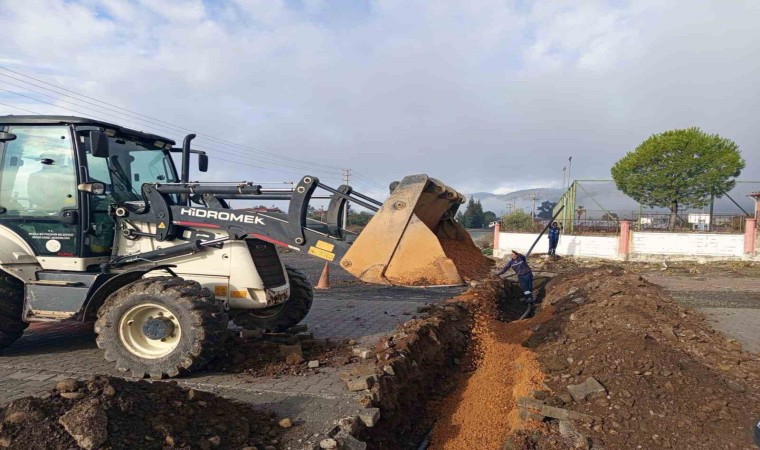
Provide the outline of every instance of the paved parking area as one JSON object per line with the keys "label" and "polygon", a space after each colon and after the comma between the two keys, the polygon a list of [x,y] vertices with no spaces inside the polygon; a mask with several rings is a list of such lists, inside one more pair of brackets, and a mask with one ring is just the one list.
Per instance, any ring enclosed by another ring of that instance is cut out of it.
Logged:
{"label": "paved parking area", "polygon": [[698,309],[704,313],[714,328],[741,342],[745,350],[760,354],[760,335],[758,331],[760,324],[760,279],[753,277],[738,277],[713,275],[705,276],[681,276],[645,275],[648,280],[663,287],[670,292],[673,297],[685,304]]}
{"label": "paved parking area", "polygon": [[[315,434],[324,432],[330,428],[334,420],[356,412],[359,406],[352,394],[345,390],[335,368],[323,368],[319,373],[306,376],[260,377],[240,374],[202,372],[177,380],[180,384],[271,409],[280,415],[290,417],[300,427],[294,427],[293,448],[299,448],[297,439],[316,439]],[[95,344],[91,325],[71,323],[37,323],[30,326],[20,340],[0,353],[0,405],[21,397],[39,394],[47,390],[58,380],[69,377],[84,378],[94,374],[121,376],[102,356]],[[347,338],[369,343],[395,328],[397,324],[410,319],[420,305],[444,300],[460,293],[463,288],[438,288],[434,289],[402,288],[368,285],[357,282],[342,270],[333,268],[333,289],[315,291],[315,299],[311,310],[304,322],[316,338]],[[286,263],[305,271],[313,282],[317,281],[323,264],[296,254],[288,253],[282,256]]]}

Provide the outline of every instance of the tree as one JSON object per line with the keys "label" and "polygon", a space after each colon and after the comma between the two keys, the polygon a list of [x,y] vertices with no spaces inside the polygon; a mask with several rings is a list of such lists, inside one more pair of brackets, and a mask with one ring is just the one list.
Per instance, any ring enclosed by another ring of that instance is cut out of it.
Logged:
{"label": "tree", "polygon": [[347,217],[347,225],[366,226],[370,220],[375,216],[371,212],[363,211],[360,212],[350,211]]}
{"label": "tree", "polygon": [[486,211],[485,213],[484,211],[483,222],[484,226],[486,226],[493,222],[497,221],[498,219],[497,215],[494,212],[490,211]]}
{"label": "tree", "polygon": [[470,197],[467,206],[463,214],[463,218],[462,225],[466,228],[482,228],[484,224],[484,213],[480,201],[477,201]]}
{"label": "tree", "polygon": [[537,218],[541,219],[550,220],[553,216],[553,211],[557,204],[557,202],[545,201],[541,203],[541,204],[537,210],[538,210]]}
{"label": "tree", "polygon": [[505,230],[514,231],[532,231],[534,227],[534,221],[530,214],[527,213],[522,210],[516,210],[504,216],[502,220]]}
{"label": "tree", "polygon": [[670,209],[669,229],[674,229],[680,209],[704,207],[709,201],[711,194],[720,197],[734,187],[736,178],[745,166],[737,144],[716,134],[708,134],[695,127],[685,129],[668,131],[650,137],[616,163],[611,170],[613,179],[620,190],[638,202],[649,207],[664,207]]}

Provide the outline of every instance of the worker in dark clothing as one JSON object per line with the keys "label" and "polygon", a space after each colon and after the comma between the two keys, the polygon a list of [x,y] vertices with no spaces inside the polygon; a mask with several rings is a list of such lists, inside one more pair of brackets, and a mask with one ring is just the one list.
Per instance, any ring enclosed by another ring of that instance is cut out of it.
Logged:
{"label": "worker in dark clothing", "polygon": [[553,222],[551,226],[550,226],[548,230],[549,248],[548,255],[552,256],[556,255],[556,247],[557,247],[560,235],[560,229],[557,222]]}
{"label": "worker in dark clothing", "polygon": [[524,296],[527,301],[532,301],[533,299],[532,293],[533,289],[533,275],[532,271],[528,265],[526,257],[513,249],[511,253],[511,258],[507,263],[497,274],[500,276],[505,273],[511,268],[514,270],[517,275],[521,290]]}

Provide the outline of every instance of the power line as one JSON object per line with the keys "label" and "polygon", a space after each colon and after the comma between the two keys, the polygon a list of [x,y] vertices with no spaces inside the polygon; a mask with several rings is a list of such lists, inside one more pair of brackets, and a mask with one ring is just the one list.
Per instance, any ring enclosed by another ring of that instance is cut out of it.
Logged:
{"label": "power line", "polygon": [[[102,107],[101,103],[116,108],[132,115],[141,117],[145,119],[136,119],[145,122],[147,118],[150,121],[157,122],[183,131],[197,134],[199,138],[202,138],[218,142],[230,146],[241,148],[252,152],[292,161],[299,162],[303,160],[260,150],[222,139],[202,133],[197,132],[191,129],[133,111],[98,99],[45,81],[2,66],[0,66],[0,69],[31,79],[63,91],[98,102],[99,104],[94,104],[63,93],[57,92],[51,89],[5,74],[0,75],[20,81],[79,101],[93,105],[99,108],[114,111],[113,109]],[[322,163],[309,161],[309,164],[323,167],[339,171],[341,168]],[[126,113],[117,112],[118,114],[127,115]]]}
{"label": "power line", "polygon": [[0,105],[5,106],[10,108],[14,108],[28,113],[35,114],[40,114],[40,113],[23,108],[17,106],[5,104],[6,103],[0,103]]}
{"label": "power line", "polygon": [[[129,122],[139,121],[141,126],[146,123],[162,130],[168,128],[190,132],[194,131],[188,128],[145,115],[63,87],[2,66],[0,69],[19,75],[21,78],[2,73],[0,75],[73,100],[69,101],[23,86],[5,81],[7,85],[27,90],[52,99],[57,102],[67,103],[100,114],[108,114],[99,110],[105,110],[123,117],[128,117]],[[304,160],[263,151],[212,136],[195,132],[199,140],[214,142],[224,146],[237,148],[260,154],[269,159],[259,159],[260,164],[276,165],[276,167],[288,167],[306,171],[327,174],[332,177],[337,176],[340,169],[336,166]],[[356,173],[355,185],[366,186],[370,190],[378,190],[383,191],[388,188],[366,176]],[[5,91],[38,102],[79,114],[90,115],[92,114],[69,108],[21,93],[0,88]],[[262,169],[294,174],[298,173],[265,166],[259,166],[252,164],[215,157],[220,160]],[[211,152],[218,152],[238,157],[243,155],[220,149],[215,146],[214,150],[205,150]],[[11,105],[4,105],[34,114],[40,113]],[[59,91],[68,92],[77,96],[99,102],[93,103]],[[29,81],[22,78],[27,78],[57,89],[55,90]],[[108,108],[102,105],[107,105],[114,108]],[[327,169],[316,169],[321,166]],[[293,161],[286,163],[281,160]],[[272,158],[279,159],[272,162]],[[85,106],[81,103],[92,106]],[[101,109],[96,110],[91,107]]]}
{"label": "power line", "polygon": [[[48,97],[54,100],[73,105],[86,110],[95,112],[98,114],[104,114],[100,111],[96,111],[90,107],[84,106],[68,101],[64,100],[30,89],[34,93]],[[314,170],[314,168],[307,164],[293,165],[294,163],[285,164],[279,161],[261,161],[264,162],[280,165],[288,165],[291,167],[307,171]],[[6,92],[10,92],[31,99],[58,107],[65,108],[55,104],[51,103],[13,91],[5,90]],[[238,153],[230,153],[232,152],[217,149],[217,151],[235,156],[245,156]],[[18,88],[27,89],[25,87],[4,81],[2,82]],[[89,115],[92,113],[85,113],[77,110],[67,109],[67,110],[75,112],[79,114],[85,114]],[[163,126],[152,124],[158,127],[163,130]],[[333,176],[338,176],[337,170]],[[128,123],[132,121],[131,119],[127,119]],[[324,169],[319,171],[326,173]],[[124,115],[124,114],[117,112],[117,114]],[[201,139],[208,140],[207,138],[199,138]],[[141,120],[141,122],[147,122],[142,120]],[[124,120],[123,118],[118,120]]]}
{"label": "power line", "polygon": [[[321,173],[327,175],[332,178],[336,178],[338,174],[332,174],[328,173],[323,170],[316,170],[310,167],[295,166],[295,165],[278,162],[260,161],[261,164],[266,164],[273,165],[278,168],[267,167],[263,167],[237,161],[230,161],[225,159],[225,161],[232,162],[238,164],[244,164],[251,167],[255,167],[275,171],[295,174],[295,172],[284,171],[278,167],[289,167],[300,170],[306,171],[310,171],[317,174]],[[105,122],[111,121],[111,119],[94,116],[90,113],[80,111],[75,109],[69,108],[24,94],[13,91],[0,87],[0,90],[61,109],[78,114],[90,116],[98,120],[107,121]],[[196,147],[197,149],[209,152],[218,152],[228,154],[232,156],[241,156],[241,155],[218,149],[213,150]],[[151,132],[157,132],[153,130],[148,130]],[[91,108],[83,108],[87,109]]]}
{"label": "power line", "polygon": [[[13,79],[45,90],[63,96],[103,109],[122,115],[131,117],[142,122],[147,122],[160,127],[168,126],[184,132],[192,132],[197,134],[199,139],[208,140],[226,145],[276,158],[282,160],[287,160],[299,163],[304,161],[301,159],[295,158],[264,151],[201,133],[196,132],[188,128],[112,104],[104,101],[57,85],[5,67],[0,66],[0,69],[19,75],[24,78],[14,77],[7,74],[0,73],[0,76]],[[95,101],[96,103],[89,102],[78,98],[23,79],[23,78],[34,80],[62,91],[71,93],[81,97]],[[329,169],[340,171],[339,167],[317,162],[308,161],[310,166],[307,170],[313,170],[313,166],[320,166]],[[365,176],[364,179],[381,189],[386,189],[383,185]],[[117,109],[107,108],[101,105],[107,105]],[[27,86],[22,88],[31,90]],[[124,111],[125,113],[120,112],[116,110]],[[15,85],[17,88],[22,86]],[[61,101],[57,97],[56,100]]]}

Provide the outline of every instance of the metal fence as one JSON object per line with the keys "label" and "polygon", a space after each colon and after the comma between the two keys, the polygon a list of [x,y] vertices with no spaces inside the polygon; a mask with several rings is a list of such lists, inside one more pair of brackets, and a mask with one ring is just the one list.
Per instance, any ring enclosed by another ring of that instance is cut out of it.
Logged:
{"label": "metal fence", "polygon": [[[671,215],[667,208],[651,208],[641,205],[620,191],[612,180],[575,180],[561,198],[554,210],[555,214],[561,206],[565,206],[557,219],[565,233],[584,234],[597,234],[616,233],[619,229],[619,221],[624,220],[630,221],[633,229],[644,231],[668,231]],[[679,210],[675,223],[675,231],[738,233],[744,231],[745,219],[754,216],[754,200],[749,197],[750,193],[760,191],[760,182],[752,181],[737,181],[736,186],[730,192],[715,196],[710,204],[700,209],[689,209]]]}

